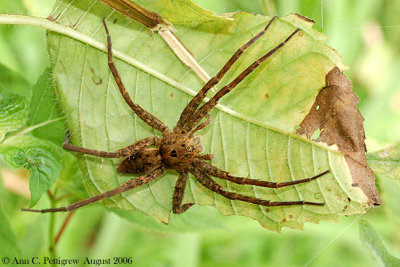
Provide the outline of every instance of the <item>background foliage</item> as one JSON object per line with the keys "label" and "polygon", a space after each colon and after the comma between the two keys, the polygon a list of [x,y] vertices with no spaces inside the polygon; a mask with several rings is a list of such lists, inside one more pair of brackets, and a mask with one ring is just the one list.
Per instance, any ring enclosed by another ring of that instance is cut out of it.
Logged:
{"label": "background foliage", "polygon": [[[382,174],[378,174],[378,183],[383,203],[382,207],[370,210],[363,216],[372,226],[361,223],[361,240],[357,228],[357,217],[341,218],[338,223],[324,222],[318,225],[306,225],[305,232],[286,230],[280,235],[266,231],[251,219],[236,217],[222,217],[212,209],[206,209],[207,213],[215,213],[215,220],[206,225],[197,225],[198,232],[187,232],[196,223],[185,217],[167,228],[139,214],[131,214],[130,218],[122,219],[99,205],[74,214],[56,249],[57,256],[68,257],[97,257],[132,256],[138,266],[161,264],[175,266],[241,266],[245,265],[262,266],[279,264],[285,266],[302,266],[309,263],[309,266],[375,266],[369,244],[375,235],[366,236],[365,232],[373,226],[382,237],[391,254],[400,256],[399,201],[399,178],[388,179]],[[328,44],[337,49],[351,69],[345,73],[352,80],[355,91],[361,100],[359,107],[364,116],[368,151],[374,151],[399,141],[400,131],[400,84],[398,76],[400,69],[400,48],[396,45],[400,39],[400,23],[397,15],[400,11],[400,3],[395,0],[378,1],[370,0],[348,1],[344,0],[306,1],[287,0],[278,2],[275,9],[280,16],[295,12],[316,20],[315,28],[329,36]],[[49,246],[66,215],[39,216],[35,214],[20,214],[19,207],[29,207],[29,200],[19,194],[9,192],[0,183],[0,255],[23,255],[27,257],[49,255]],[[42,29],[0,25],[0,61],[2,65],[0,75],[0,86],[2,90],[13,87],[30,100],[30,90],[23,90],[47,82],[43,77],[36,82],[49,63],[47,54],[45,33]],[[51,9],[53,1],[25,0],[5,0],[0,3],[0,13],[25,14],[45,17]],[[239,10],[263,14],[263,1],[222,0],[218,1],[196,0],[200,5],[217,13],[232,12]],[[80,183],[81,179],[76,169],[70,169],[56,183],[63,191],[81,196],[85,195]],[[62,163],[66,164],[73,159],[54,149],[54,155],[63,158]],[[21,119],[28,125],[40,122],[40,113],[37,117]],[[44,206],[51,206],[51,201],[44,197],[38,203]],[[46,140],[55,143],[59,142],[56,137],[48,136]],[[54,164],[54,172],[60,167]]]}

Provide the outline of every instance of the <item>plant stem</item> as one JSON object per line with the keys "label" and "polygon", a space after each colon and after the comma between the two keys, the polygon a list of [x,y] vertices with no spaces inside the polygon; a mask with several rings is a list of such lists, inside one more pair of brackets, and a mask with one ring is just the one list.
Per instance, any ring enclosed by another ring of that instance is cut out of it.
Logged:
{"label": "plant stem", "polygon": [[[50,213],[49,232],[49,252],[52,259],[56,258],[56,246],[61,237],[65,230],[74,212],[69,212],[55,238],[54,239],[55,227],[55,219],[56,213]],[[57,198],[55,196],[57,189],[56,189],[54,193],[54,194],[49,190],[46,191],[51,202],[51,208],[55,208],[57,202]],[[56,264],[52,264],[52,266],[56,266]]]}
{"label": "plant stem", "polygon": [[[49,230],[49,252],[52,259],[56,258],[56,254],[54,238],[55,219],[55,213],[51,213],[50,215]],[[51,208],[54,208],[55,206],[54,195],[49,191],[51,190],[47,190],[47,193],[49,197],[51,204]],[[52,266],[57,266],[54,264],[52,264]]]}
{"label": "plant stem", "polygon": [[65,229],[71,218],[74,213],[74,211],[70,212],[69,212],[62,225],[55,239],[54,240],[54,246],[57,245],[58,242]]}
{"label": "plant stem", "polygon": [[265,14],[270,15],[268,16],[273,16],[277,15],[277,12],[274,0],[259,0],[259,2]]}

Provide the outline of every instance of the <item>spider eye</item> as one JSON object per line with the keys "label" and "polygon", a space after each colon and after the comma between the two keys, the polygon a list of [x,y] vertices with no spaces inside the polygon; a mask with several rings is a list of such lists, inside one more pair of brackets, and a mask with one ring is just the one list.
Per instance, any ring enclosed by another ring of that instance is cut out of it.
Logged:
{"label": "spider eye", "polygon": [[185,144],[186,145],[181,145],[186,148],[188,152],[192,152],[193,151],[193,147]]}
{"label": "spider eye", "polygon": [[174,150],[172,150],[170,154],[172,158],[173,157],[177,157],[177,152]]}

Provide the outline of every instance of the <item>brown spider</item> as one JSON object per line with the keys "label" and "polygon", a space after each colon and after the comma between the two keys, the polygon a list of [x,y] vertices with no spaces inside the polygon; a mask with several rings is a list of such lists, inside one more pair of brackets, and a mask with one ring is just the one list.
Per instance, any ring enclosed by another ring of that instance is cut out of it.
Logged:
{"label": "brown spider", "polygon": [[[163,134],[161,138],[155,136],[142,139],[127,147],[113,152],[98,151],[69,144],[69,131],[62,146],[67,150],[100,157],[111,158],[125,158],[118,166],[118,172],[122,174],[144,174],[132,179],[114,189],[73,204],[64,207],[39,210],[23,209],[24,211],[39,212],[52,212],[71,211],[81,207],[113,196],[151,182],[162,176],[169,169],[177,170],[179,177],[174,188],[172,211],[177,214],[184,212],[195,203],[182,204],[185,189],[189,172],[204,186],[210,190],[232,200],[237,200],[265,206],[313,205],[321,206],[325,203],[302,201],[276,201],[265,200],[227,191],[209,177],[213,176],[239,184],[244,184],[272,188],[278,188],[308,182],[328,173],[328,170],[310,178],[277,183],[232,176],[227,172],[205,162],[213,158],[212,154],[201,155],[203,149],[198,136],[193,136],[196,132],[210,124],[211,119],[208,113],[213,109],[220,99],[229,92],[264,61],[286,44],[301,29],[297,29],[283,41],[248,67],[230,83],[222,88],[205,104],[199,107],[210,88],[217,84],[243,52],[265,33],[276,17],[273,17],[264,29],[240,48],[236,52],[222,68],[217,75],[210,79],[184,109],[176,125],[172,131],[160,120],[133,102],[123,84],[113,61],[110,35],[104,18],[103,23],[107,35],[108,53],[108,64],[123,97],[127,103],[140,119]],[[204,122],[200,123],[203,118],[206,118]]]}

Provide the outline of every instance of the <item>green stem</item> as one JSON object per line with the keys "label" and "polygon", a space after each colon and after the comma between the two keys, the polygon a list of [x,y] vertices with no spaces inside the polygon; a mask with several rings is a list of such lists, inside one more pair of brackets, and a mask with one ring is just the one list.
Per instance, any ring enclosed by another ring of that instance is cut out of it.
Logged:
{"label": "green stem", "polygon": [[32,131],[38,128],[45,126],[54,122],[56,122],[65,118],[66,118],[66,116],[62,116],[64,117],[61,117],[53,119],[46,121],[43,122],[35,125],[30,126],[15,133],[17,134],[14,135],[23,135]]}
{"label": "green stem", "polygon": [[39,27],[68,36],[75,39],[104,51],[106,51],[106,46],[102,43],[69,27],[65,26],[44,18],[29,16],[18,15],[0,14],[0,24],[25,25]]}
{"label": "green stem", "polygon": [[18,136],[23,135],[32,131],[36,129],[58,121],[63,119],[67,117],[65,116],[50,120],[34,125],[28,127],[12,133],[8,135],[2,140],[1,139],[0,143],[4,143],[7,139],[14,136]]}
{"label": "green stem", "polygon": [[[49,252],[52,259],[56,258],[56,254],[54,238],[55,220],[55,213],[51,213],[50,215],[49,230]],[[51,208],[53,208],[55,207],[55,203],[53,194],[48,190],[48,193],[51,204]],[[52,264],[52,266],[57,266],[54,264]]]}
{"label": "green stem", "polygon": [[259,2],[265,14],[270,15],[268,16],[273,16],[277,15],[277,12],[274,0],[259,0]]}

